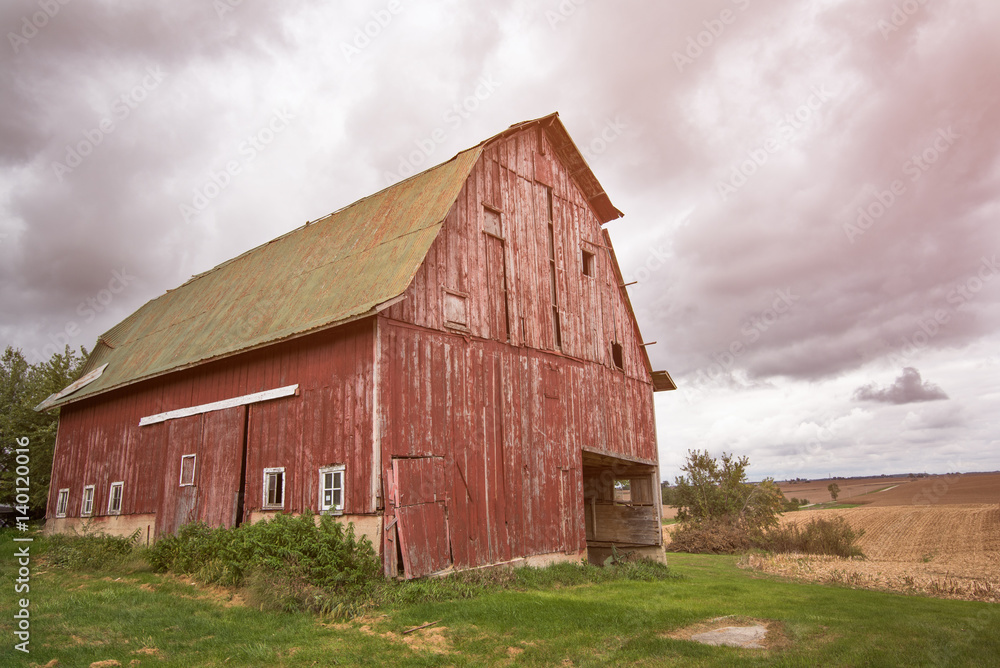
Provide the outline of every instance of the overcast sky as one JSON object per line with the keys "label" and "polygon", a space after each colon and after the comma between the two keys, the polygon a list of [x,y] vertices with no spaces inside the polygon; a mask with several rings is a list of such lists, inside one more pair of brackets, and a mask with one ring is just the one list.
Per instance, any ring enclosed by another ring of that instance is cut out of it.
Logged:
{"label": "overcast sky", "polygon": [[677,0],[673,2],[282,2],[116,2],[36,0],[0,4],[0,234],[0,338],[37,362],[65,343],[92,348],[97,336],[150,299],[228,258],[436,163],[520,121],[557,111],[624,218],[608,224],[640,323],[655,368],[668,369],[681,389],[655,396],[662,477],[673,480],[689,448],[749,455],[752,478],[1000,469],[1000,38],[1000,4],[993,0]]}

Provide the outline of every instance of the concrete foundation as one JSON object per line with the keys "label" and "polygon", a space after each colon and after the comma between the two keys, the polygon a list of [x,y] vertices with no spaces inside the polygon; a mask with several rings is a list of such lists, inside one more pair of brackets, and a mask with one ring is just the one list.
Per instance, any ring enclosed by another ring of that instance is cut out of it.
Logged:
{"label": "concrete foundation", "polygon": [[48,518],[45,523],[43,533],[47,535],[66,533],[93,533],[127,537],[132,535],[136,530],[140,530],[140,544],[149,545],[152,541],[155,534],[156,522],[155,514],[146,514],[99,516],[95,517]]}

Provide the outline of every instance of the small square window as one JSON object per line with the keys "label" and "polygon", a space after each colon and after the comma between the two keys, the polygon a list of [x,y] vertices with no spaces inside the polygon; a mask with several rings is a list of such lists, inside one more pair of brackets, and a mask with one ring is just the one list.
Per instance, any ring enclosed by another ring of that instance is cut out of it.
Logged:
{"label": "small square window", "polygon": [[467,298],[463,295],[445,291],[444,296],[444,307],[445,325],[458,328],[466,328],[468,325],[467,308]]}
{"label": "small square window", "polygon": [[584,276],[593,277],[595,276],[595,263],[596,258],[594,253],[589,252],[586,250],[582,250],[582,272]]}
{"label": "small square window", "polygon": [[58,493],[56,512],[56,517],[66,517],[69,497],[69,488],[61,488]]}
{"label": "small square window", "polygon": [[624,371],[623,347],[621,343],[613,342],[611,348],[613,365],[620,371]]}
{"label": "small square window", "polygon": [[179,486],[194,486],[194,480],[196,460],[196,455],[192,454],[187,455],[183,455],[181,459],[180,475]]}
{"label": "small square window", "polygon": [[123,481],[111,483],[109,495],[108,508],[108,515],[121,514],[123,491]]}
{"label": "small square window", "polygon": [[284,489],[285,479],[283,466],[273,468],[265,468],[263,482],[263,508],[268,509],[279,509],[284,507]]}
{"label": "small square window", "polygon": [[319,511],[334,514],[342,514],[344,509],[344,465],[333,466],[321,468],[319,472]]}
{"label": "small square window", "polygon": [[496,237],[503,238],[502,227],[502,220],[501,213],[491,208],[484,207],[484,219],[483,228],[484,232]]}
{"label": "small square window", "polygon": [[95,489],[95,485],[88,485],[84,487],[81,509],[81,516],[91,516],[93,509],[93,504]]}

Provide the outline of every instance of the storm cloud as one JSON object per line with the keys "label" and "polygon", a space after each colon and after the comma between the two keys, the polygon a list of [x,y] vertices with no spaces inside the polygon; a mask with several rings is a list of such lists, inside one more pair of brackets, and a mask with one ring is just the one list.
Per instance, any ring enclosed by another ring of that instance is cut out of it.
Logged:
{"label": "storm cloud", "polygon": [[[608,225],[642,332],[655,368],[668,368],[681,389],[656,397],[662,473],[671,478],[689,447],[749,454],[754,476],[949,470],[946,456],[930,445],[946,440],[969,469],[997,469],[1000,306],[1000,78],[1000,3],[919,3],[902,15],[891,0],[704,0],[667,3],[547,1],[388,3],[116,2],[56,3],[16,0],[0,8],[0,339],[38,361],[64,345],[87,346],[140,305],[213,266],[451,156],[516,122],[557,111],[615,205],[627,215]],[[912,367],[947,388],[951,401],[896,402],[882,397],[919,396],[909,384],[874,385]]]}
{"label": "storm cloud", "polygon": [[911,367],[904,368],[901,375],[889,386],[881,388],[874,384],[865,385],[857,389],[854,394],[854,399],[858,401],[870,401],[894,404],[905,404],[930,401],[947,400],[948,396],[940,387],[927,381],[923,381],[918,370]]}

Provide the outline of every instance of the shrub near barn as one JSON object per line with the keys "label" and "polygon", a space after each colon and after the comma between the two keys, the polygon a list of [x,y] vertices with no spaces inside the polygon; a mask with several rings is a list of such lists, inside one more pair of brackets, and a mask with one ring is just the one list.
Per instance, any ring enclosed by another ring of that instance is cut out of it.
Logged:
{"label": "shrub near barn", "polygon": [[842,518],[812,520],[805,526],[779,526],[780,513],[791,506],[770,477],[755,485],[746,481],[747,458],[724,453],[718,462],[706,452],[689,451],[686,463],[681,468],[687,475],[678,477],[672,496],[675,505],[679,507],[677,517],[679,525],[666,549],[676,552],[709,553],[737,553],[754,548],[780,552],[795,552],[844,556],[862,556],[856,542],[865,532],[855,530]]}
{"label": "shrub near barn", "polygon": [[681,468],[686,474],[677,478],[673,496],[674,505],[679,508],[677,516],[680,527],[672,534],[672,541],[668,548],[672,551],[726,553],[742,551],[762,544],[768,531],[775,528],[785,499],[771,479],[766,479],[757,485],[749,484],[746,479],[746,468],[749,464],[748,458],[724,453],[719,462],[707,452],[689,451],[686,463]]}

